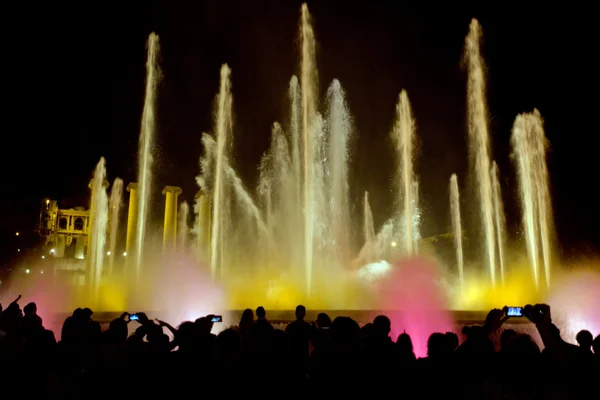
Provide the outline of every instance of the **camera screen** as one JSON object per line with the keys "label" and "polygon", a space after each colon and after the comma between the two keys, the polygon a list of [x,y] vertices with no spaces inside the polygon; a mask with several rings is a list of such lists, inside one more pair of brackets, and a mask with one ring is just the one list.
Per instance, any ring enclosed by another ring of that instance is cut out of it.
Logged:
{"label": "camera screen", "polygon": [[522,317],[523,315],[523,308],[521,307],[509,307],[507,311],[507,316],[516,317]]}

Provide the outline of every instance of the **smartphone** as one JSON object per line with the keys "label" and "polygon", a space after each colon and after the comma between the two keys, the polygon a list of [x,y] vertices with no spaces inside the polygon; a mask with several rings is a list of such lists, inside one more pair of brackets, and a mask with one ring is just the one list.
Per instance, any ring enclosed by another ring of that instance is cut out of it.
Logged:
{"label": "smartphone", "polygon": [[523,311],[523,307],[508,307],[507,310],[506,315],[509,317],[522,317],[524,316]]}
{"label": "smartphone", "polygon": [[219,323],[223,321],[222,316],[220,315],[216,315],[212,316],[211,322],[215,323]]}
{"label": "smartphone", "polygon": [[138,315],[134,313],[135,314],[129,314],[129,321],[139,321],[139,317]]}

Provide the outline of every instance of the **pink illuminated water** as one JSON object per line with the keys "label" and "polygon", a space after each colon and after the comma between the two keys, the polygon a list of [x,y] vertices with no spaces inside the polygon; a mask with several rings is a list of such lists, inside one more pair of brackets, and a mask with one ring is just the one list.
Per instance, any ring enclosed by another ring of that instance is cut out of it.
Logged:
{"label": "pink illuminated water", "polygon": [[594,337],[600,333],[600,274],[589,271],[583,272],[574,272],[565,277],[554,282],[553,286],[548,296],[547,304],[551,305],[552,320],[560,329],[562,338],[571,343],[575,344],[575,336],[580,330],[585,329],[591,332]]}
{"label": "pink illuminated water", "polygon": [[411,336],[416,357],[425,357],[427,353],[427,340],[432,333],[454,331],[454,325],[445,297],[443,289],[438,286],[439,276],[436,264],[431,260],[424,258],[409,258],[395,264],[386,279],[380,280],[379,287],[380,302],[379,309],[391,319],[391,337],[395,340],[397,336],[405,331]]}

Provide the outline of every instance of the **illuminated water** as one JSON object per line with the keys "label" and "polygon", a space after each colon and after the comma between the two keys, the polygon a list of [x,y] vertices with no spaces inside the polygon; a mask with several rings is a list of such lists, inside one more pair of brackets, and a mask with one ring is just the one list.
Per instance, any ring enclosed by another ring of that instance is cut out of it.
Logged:
{"label": "illuminated water", "polygon": [[89,226],[90,238],[88,243],[87,262],[87,270],[90,294],[92,299],[98,299],[99,295],[99,290],[103,273],[104,262],[106,249],[106,239],[108,216],[108,197],[106,191],[106,171],[105,160],[102,156],[96,167],[91,185],[91,196]]}
{"label": "illuminated water", "polygon": [[315,213],[317,190],[316,176],[320,171],[316,167],[319,160],[320,142],[320,136],[321,132],[317,123],[317,114],[316,110],[318,79],[316,64],[316,42],[314,33],[311,23],[311,17],[306,3],[303,3],[301,11],[300,38],[301,42],[301,66],[300,70],[301,104],[301,126],[303,146],[303,183],[304,201],[303,205],[304,215],[304,256],[306,293],[310,296],[312,289],[312,282],[314,246],[314,227],[317,217]]}
{"label": "illuminated water", "polygon": [[397,149],[399,165],[399,204],[402,204],[402,213],[399,213],[402,217],[401,223],[403,231],[403,248],[408,256],[412,255],[415,251],[415,236],[413,230],[414,217],[417,212],[418,190],[418,184],[415,176],[414,167],[414,159],[415,126],[410,105],[406,91],[402,89],[396,108],[396,120],[391,134]]}
{"label": "illuminated water", "polygon": [[155,33],[151,33],[147,44],[148,50],[146,66],[146,80],[144,104],[141,123],[138,152],[138,209],[137,224],[135,240],[135,264],[136,280],[140,278],[145,236],[148,222],[151,187],[152,183],[153,146],[156,127],[156,110],[157,88],[160,78],[160,72],[158,64],[159,48],[159,38]]}
{"label": "illuminated water", "polygon": [[212,205],[212,214],[211,251],[211,272],[214,280],[216,276],[217,270],[222,268],[223,250],[225,235],[223,234],[222,227],[226,221],[223,214],[224,202],[224,185],[223,180],[226,158],[228,154],[229,143],[232,138],[232,101],[230,75],[232,70],[225,64],[221,68],[220,88],[217,100],[217,108],[215,121],[216,153],[214,156],[215,162],[213,174],[214,174]]}
{"label": "illuminated water", "polygon": [[495,161],[493,164],[491,171],[493,199],[494,213],[495,229],[499,266],[501,279],[501,283],[505,285],[505,248],[506,226],[500,181],[500,171]]}
{"label": "illuminated water", "polygon": [[[546,287],[534,292],[542,268],[546,283],[550,282],[552,224],[543,128],[539,112],[519,116],[515,122],[512,141],[518,170],[528,257],[520,261],[518,248],[510,253],[510,266],[498,167],[490,161],[483,65],[479,47],[480,28],[474,20],[465,46],[469,69],[468,97],[469,113],[469,146],[479,190],[477,198],[460,197],[456,175],[450,177],[450,210],[459,278],[448,272],[443,260],[434,260],[420,236],[421,219],[429,216],[419,208],[419,180],[415,170],[416,131],[406,91],[400,93],[391,135],[395,142],[388,154],[398,165],[391,173],[390,188],[371,193],[394,198],[395,210],[376,226],[368,192],[354,200],[349,193],[351,151],[353,135],[351,115],[341,83],[334,79],[323,98],[319,97],[315,53],[316,42],[307,7],[303,5],[300,18],[301,59],[299,78],[291,77],[288,90],[289,114],[271,126],[271,143],[260,163],[256,193],[239,178],[233,158],[233,99],[230,68],[223,64],[212,133],[202,135],[203,154],[197,181],[201,192],[194,204],[193,240],[189,240],[187,203],[180,204],[178,250],[165,254],[147,223],[149,198],[158,78],[158,38],[152,34],[149,39],[146,94],[140,137],[139,220],[136,229],[136,256],[115,258],[117,224],[110,224],[109,244],[111,273],[104,273],[107,212],[106,190],[93,184],[93,219],[87,285],[73,284],[74,279],[43,273],[42,263],[34,272],[40,284],[30,286],[31,293],[61,311],[84,303],[98,310],[169,310],[173,323],[217,310],[264,306],[271,309],[293,309],[299,302],[313,309],[376,309],[402,311],[391,314],[395,330],[405,328],[420,341],[418,353],[424,350],[423,338],[434,330],[450,330],[446,308],[476,310],[545,300]],[[484,251],[469,257],[470,233],[462,230],[472,208],[481,219],[486,246]],[[129,258],[137,260],[133,276],[119,265]],[[111,192],[116,202],[123,185],[116,180]],[[107,175],[102,159],[94,183]],[[587,293],[592,291],[580,281],[569,286]],[[352,244],[351,236],[363,233],[364,243]],[[353,209],[364,219],[358,223],[350,218]],[[111,220],[118,220],[118,210],[111,206]],[[496,286],[496,268],[503,284]],[[489,267],[482,271],[482,261]],[[531,279],[532,268],[537,281]]]}
{"label": "illuminated water", "polygon": [[519,181],[522,210],[523,230],[534,281],[538,289],[540,285],[540,269],[542,266],[546,285],[549,286],[551,281],[551,230],[553,225],[548,172],[546,162],[547,141],[545,137],[542,118],[538,110],[535,110],[531,113],[520,114],[516,117],[513,128],[511,141],[516,161]]}
{"label": "illuminated water", "polygon": [[490,279],[494,287],[496,283],[496,244],[494,232],[494,224],[493,197],[490,173],[490,142],[488,128],[488,114],[485,91],[485,68],[480,46],[482,33],[481,28],[477,20],[473,19],[470,25],[469,33],[465,43],[465,55],[468,66],[467,99],[468,113],[468,133],[471,168],[476,182],[481,222],[485,239],[485,243]]}
{"label": "illuminated water", "polygon": [[464,260],[462,240],[462,225],[460,209],[460,200],[458,183],[456,174],[452,174],[450,181],[450,207],[455,250],[459,282],[461,289],[464,289]]}
{"label": "illuminated water", "polygon": [[123,182],[120,178],[116,178],[113,183],[110,194],[109,203],[109,244],[107,253],[109,257],[108,262],[109,269],[107,274],[112,275],[115,263],[117,242],[118,241],[119,223],[120,212],[122,204],[123,188]]}

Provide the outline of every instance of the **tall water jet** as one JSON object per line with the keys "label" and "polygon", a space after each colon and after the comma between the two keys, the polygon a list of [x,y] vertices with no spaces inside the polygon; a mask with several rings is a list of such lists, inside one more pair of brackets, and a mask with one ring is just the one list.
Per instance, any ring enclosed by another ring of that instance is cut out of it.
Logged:
{"label": "tall water jet", "polygon": [[302,201],[301,197],[302,177],[301,170],[302,170],[300,154],[301,141],[300,132],[300,127],[301,123],[300,118],[300,109],[301,99],[298,79],[294,74],[290,81],[289,90],[290,112],[290,129],[291,136],[290,140],[292,169],[294,186],[294,192],[296,195],[296,203],[293,208],[295,211],[301,211],[301,207]]}
{"label": "tall water jet", "polygon": [[536,109],[531,113],[520,114],[516,117],[513,127],[511,141],[517,165],[523,216],[523,228],[526,244],[536,288],[539,288],[539,278],[540,251],[544,270],[546,285],[550,286],[551,272],[551,231],[553,225],[548,172],[546,162],[546,153],[548,145],[540,112]]}
{"label": "tall water jet", "polygon": [[222,227],[224,224],[223,218],[224,192],[224,178],[226,159],[228,155],[229,144],[232,139],[233,118],[232,105],[233,101],[231,91],[231,83],[230,79],[231,71],[227,64],[221,66],[220,77],[220,89],[217,98],[217,108],[215,116],[215,131],[216,143],[215,148],[216,152],[215,156],[214,179],[212,187],[213,191],[212,202],[212,214],[213,216],[211,230],[211,273],[214,281],[217,270],[222,260],[222,255],[220,251],[223,247],[222,245],[223,235]]}
{"label": "tall water jet", "polygon": [[492,166],[491,174],[493,197],[495,228],[499,265],[502,285],[504,285],[505,281],[505,258],[504,254],[505,250],[506,230],[506,224],[500,181],[500,172],[495,160]]}
{"label": "tall water jet", "polygon": [[329,88],[327,93],[328,107],[328,141],[329,197],[328,201],[330,210],[329,214],[331,221],[329,228],[329,237],[335,238],[332,251],[336,253],[343,259],[349,256],[350,236],[349,238],[350,226],[348,171],[348,147],[351,136],[351,118],[345,102],[345,95],[339,82],[336,78]]}
{"label": "tall water jet", "polygon": [[460,208],[460,203],[459,190],[456,173],[451,175],[450,182],[450,202],[452,226],[453,231],[458,274],[462,292],[464,285],[464,263],[462,241],[462,226]]}
{"label": "tall water jet", "polygon": [[123,187],[123,182],[120,178],[116,178],[113,183],[111,190],[109,201],[109,215],[110,213],[109,222],[110,227],[108,253],[109,257],[109,275],[112,275],[114,269],[114,265],[116,254],[116,246],[118,237],[119,219],[120,210],[122,205]]}
{"label": "tall water jet", "polygon": [[135,243],[135,271],[136,279],[139,281],[143,252],[144,240],[149,212],[148,207],[150,200],[153,156],[152,156],[153,144],[156,126],[156,118],[155,113],[158,84],[160,80],[160,70],[158,65],[159,49],[159,38],[155,33],[151,33],[147,44],[148,50],[146,66],[146,80],[144,106],[142,114],[138,153],[138,186],[137,190],[138,200],[138,208],[137,223]]}
{"label": "tall water jet", "polygon": [[404,249],[408,255],[412,255],[414,251],[414,244],[413,221],[416,210],[415,203],[418,197],[416,190],[418,186],[414,172],[414,162],[413,158],[415,137],[415,126],[409,101],[406,91],[402,89],[396,108],[396,120],[391,133],[392,139],[395,141],[399,165],[398,175],[399,179],[399,202],[402,206],[401,220],[403,224],[403,235]]}
{"label": "tall water jet", "polygon": [[492,190],[490,175],[490,142],[488,128],[488,113],[485,92],[485,68],[480,47],[482,33],[481,28],[477,20],[473,19],[470,25],[470,29],[465,41],[465,55],[468,68],[467,98],[468,118],[468,128],[469,148],[471,168],[475,176],[479,200],[482,226],[484,231],[489,270],[492,286],[496,285],[496,264]]}
{"label": "tall water jet", "polygon": [[312,289],[314,213],[314,178],[315,170],[314,166],[315,160],[316,111],[318,79],[316,64],[316,41],[307,4],[303,3],[301,10],[301,24],[300,28],[301,44],[301,71],[300,78],[302,109],[302,122],[301,126],[302,132],[304,156],[304,205],[304,234],[306,291],[309,296]]}
{"label": "tall water jet", "polygon": [[189,214],[189,206],[187,202],[183,201],[180,205],[179,209],[178,218],[178,232],[177,249],[182,251],[186,251],[189,232],[188,224]]}
{"label": "tall water jet", "polygon": [[99,288],[103,272],[103,266],[105,254],[106,238],[108,215],[108,197],[106,191],[108,184],[106,180],[106,174],[105,159],[102,157],[96,166],[93,179],[90,183],[91,190],[90,217],[88,236],[88,249],[87,260],[88,276],[92,298],[96,301],[98,300]]}

